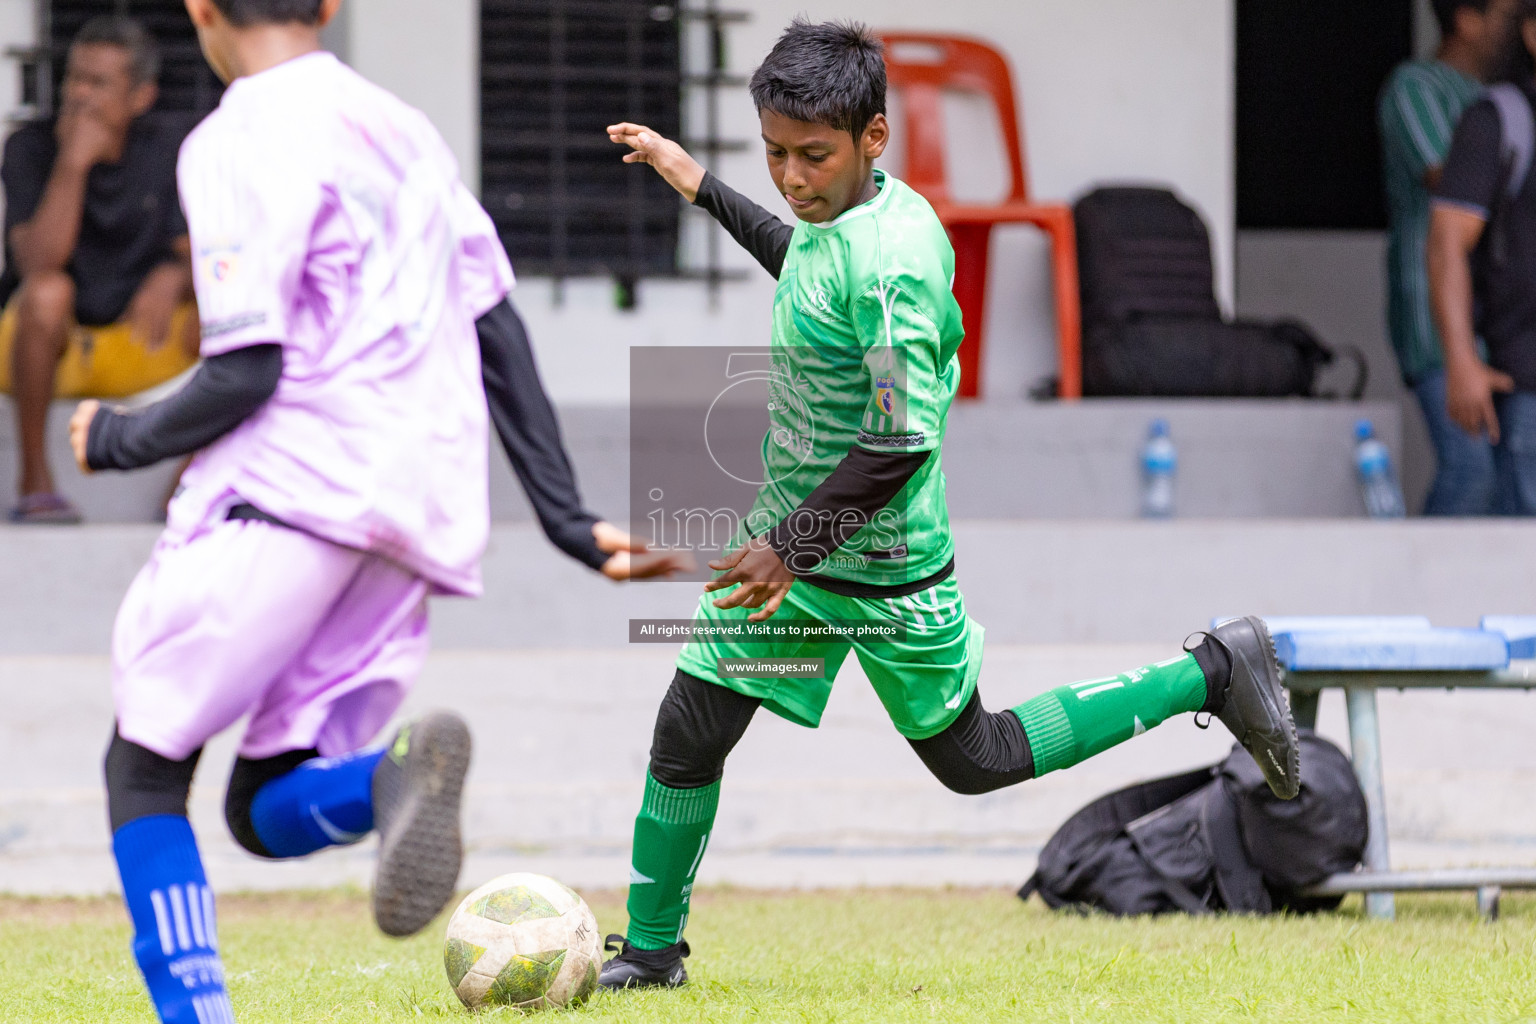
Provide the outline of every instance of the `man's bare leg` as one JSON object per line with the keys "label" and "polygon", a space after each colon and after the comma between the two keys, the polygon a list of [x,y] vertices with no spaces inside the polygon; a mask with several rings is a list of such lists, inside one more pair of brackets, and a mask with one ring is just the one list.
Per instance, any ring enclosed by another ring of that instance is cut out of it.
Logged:
{"label": "man's bare leg", "polygon": [[24,501],[28,496],[54,493],[54,482],[47,459],[46,444],[47,419],[53,395],[58,365],[65,351],[74,316],[75,284],[65,273],[43,273],[26,278],[18,294],[18,317],[13,348],[12,378],[21,456],[18,492]]}

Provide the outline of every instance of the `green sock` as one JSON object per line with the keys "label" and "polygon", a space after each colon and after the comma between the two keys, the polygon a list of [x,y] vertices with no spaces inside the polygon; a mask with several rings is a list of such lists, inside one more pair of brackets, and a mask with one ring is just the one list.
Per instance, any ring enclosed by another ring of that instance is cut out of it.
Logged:
{"label": "green sock", "polygon": [[1173,715],[1198,711],[1207,703],[1206,677],[1193,656],[1188,654],[1113,677],[1075,683],[1044,693],[1012,709],[1023,725],[1035,764],[1035,777],[1075,765],[1152,728]]}
{"label": "green sock", "polygon": [[644,801],[635,823],[631,876],[627,905],[629,916],[627,940],[638,949],[660,949],[680,941],[686,924],[692,888],[717,812],[720,782],[696,789],[674,789],[657,782],[648,771]]}

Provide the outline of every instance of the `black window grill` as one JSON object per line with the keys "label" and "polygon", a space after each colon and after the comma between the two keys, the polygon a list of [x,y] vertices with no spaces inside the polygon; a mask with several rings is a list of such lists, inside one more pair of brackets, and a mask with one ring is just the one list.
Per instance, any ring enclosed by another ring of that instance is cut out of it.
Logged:
{"label": "black window grill", "polygon": [[623,119],[646,124],[670,138],[680,137],[683,80],[681,12],[675,0],[482,0],[481,48],[482,197],[519,272],[557,276],[611,274],[627,283],[639,277],[676,274],[680,203],[675,193],[655,174],[636,173],[602,129]]}
{"label": "black window grill", "polygon": [[23,101],[43,117],[52,113],[65,67],[65,60],[70,42],[87,20],[100,15],[123,14],[137,18],[156,39],[162,56],[158,109],[203,114],[215,108],[224,89],[200,52],[195,32],[182,0],[47,0],[39,5],[41,46],[29,55],[24,80]]}

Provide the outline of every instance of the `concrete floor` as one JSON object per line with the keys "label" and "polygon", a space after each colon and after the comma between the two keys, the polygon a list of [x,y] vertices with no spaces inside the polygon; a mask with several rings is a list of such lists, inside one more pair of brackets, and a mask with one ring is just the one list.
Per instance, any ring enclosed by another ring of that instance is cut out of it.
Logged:
{"label": "concrete floor", "polygon": [[[889,724],[855,663],[841,677],[821,730],[812,732],[762,713],[731,760],[716,834],[700,875],[704,883],[761,886],[1018,884],[1030,873],[1037,849],[1066,816],[1097,795],[1131,782],[1218,761],[1231,742],[1218,725],[1202,733],[1187,719],[1172,721],[1086,765],[986,797],[956,797],[935,783]],[[410,707],[449,706],[470,716],[478,748],[468,798],[469,858],[462,881],[471,885],[507,870],[541,870],[582,888],[625,885],[630,827],[639,800],[654,710],[672,674],[670,647],[598,650],[444,651],[434,654]],[[1536,807],[1526,798],[1536,780],[1536,695],[1383,693],[1381,712],[1395,867],[1515,863],[1536,866]],[[0,693],[7,695],[0,723],[0,892],[99,893],[116,888],[99,781],[99,761],[111,724],[107,661],[99,656],[0,657]],[[221,821],[222,783],[233,755],[232,734],[209,747],[194,794],[193,815],[215,886],[225,891],[366,883],[372,866],[369,844],[288,864],[260,863],[233,846]],[[1101,645],[989,646],[981,690],[990,707],[1002,707],[1063,682],[1108,673],[1168,656],[1167,646]],[[1324,697],[1321,731],[1347,747],[1342,698]]]}

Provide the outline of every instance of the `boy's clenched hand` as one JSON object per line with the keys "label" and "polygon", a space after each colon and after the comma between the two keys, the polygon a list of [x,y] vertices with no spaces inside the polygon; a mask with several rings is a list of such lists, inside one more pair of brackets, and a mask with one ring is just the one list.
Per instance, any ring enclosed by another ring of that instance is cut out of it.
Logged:
{"label": "boy's clenched hand", "polygon": [[691,203],[695,202],[706,170],[680,146],[646,127],[626,122],[607,127],[607,131],[611,141],[630,147],[632,151],[623,155],[624,162],[649,164],[675,189]]}

